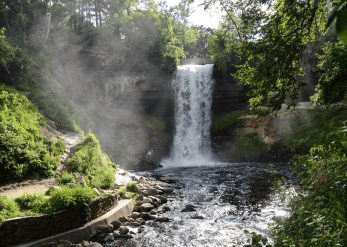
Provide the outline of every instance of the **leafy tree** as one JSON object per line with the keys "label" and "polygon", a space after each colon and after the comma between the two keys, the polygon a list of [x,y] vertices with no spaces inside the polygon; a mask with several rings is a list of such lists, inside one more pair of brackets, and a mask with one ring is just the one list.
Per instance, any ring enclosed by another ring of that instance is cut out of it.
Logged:
{"label": "leafy tree", "polygon": [[316,69],[319,80],[316,89],[317,93],[315,94],[313,98],[318,104],[325,105],[332,103],[338,102],[344,99],[347,92],[347,86],[346,82],[347,74],[347,47],[340,42],[337,43],[327,42],[323,48],[323,54],[317,56],[319,61]]}

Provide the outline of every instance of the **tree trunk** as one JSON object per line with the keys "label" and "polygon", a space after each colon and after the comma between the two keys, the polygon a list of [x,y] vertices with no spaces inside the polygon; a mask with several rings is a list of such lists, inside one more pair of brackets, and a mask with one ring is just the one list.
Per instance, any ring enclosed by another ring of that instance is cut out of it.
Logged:
{"label": "tree trunk", "polygon": [[51,7],[52,1],[50,0],[49,16],[48,21],[47,30],[45,38],[43,42],[44,45],[47,41],[49,36],[50,27],[51,17]]}

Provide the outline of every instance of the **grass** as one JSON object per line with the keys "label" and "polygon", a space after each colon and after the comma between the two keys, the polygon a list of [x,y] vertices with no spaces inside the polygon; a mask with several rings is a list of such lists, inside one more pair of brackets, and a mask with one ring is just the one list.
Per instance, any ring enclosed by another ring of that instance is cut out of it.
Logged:
{"label": "grass", "polygon": [[222,130],[231,126],[240,121],[240,118],[239,118],[241,115],[249,113],[249,111],[238,111],[216,119],[213,124],[213,128],[216,130]]}
{"label": "grass", "polygon": [[0,84],[0,180],[5,181],[11,178],[15,178],[21,180],[30,173],[36,176],[51,176],[60,163],[61,157],[65,150],[64,142],[60,139],[56,142],[48,139],[38,131],[47,124],[44,119],[39,113],[36,106],[31,103],[24,94],[22,94],[12,88]]}
{"label": "grass", "polygon": [[147,120],[143,119],[142,121],[141,119],[141,122],[145,127],[153,129],[160,131],[166,130],[165,129],[165,124],[157,120]]}
{"label": "grass", "polygon": [[258,138],[258,133],[254,132],[255,133],[246,134],[242,135],[242,136],[236,143],[236,147],[238,151],[245,151],[258,152],[264,150],[268,149],[267,148],[266,144],[262,143]]}
{"label": "grass", "polygon": [[130,183],[127,185],[127,189],[131,191],[133,191],[135,186],[136,186],[136,183]]}
{"label": "grass", "polygon": [[89,133],[80,144],[76,147],[76,151],[73,157],[68,159],[67,163],[71,167],[73,172],[83,173],[88,186],[93,187],[100,189],[107,189],[113,186],[115,181],[114,169],[111,164],[111,161],[105,153],[101,149],[99,142],[95,136],[91,133]]}

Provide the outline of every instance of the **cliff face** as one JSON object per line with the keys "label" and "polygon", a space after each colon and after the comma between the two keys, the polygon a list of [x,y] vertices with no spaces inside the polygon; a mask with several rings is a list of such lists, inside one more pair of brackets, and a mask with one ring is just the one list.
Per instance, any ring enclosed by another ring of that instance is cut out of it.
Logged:
{"label": "cliff face", "polygon": [[161,69],[159,64],[149,58],[118,57],[114,55],[88,50],[80,50],[78,54],[79,67],[82,71],[83,83],[78,85],[67,85],[71,90],[71,95],[75,102],[83,106],[92,118],[95,124],[93,131],[98,137],[104,150],[109,154],[123,167],[145,158],[148,150],[153,149],[152,161],[158,161],[169,154],[174,128],[174,92],[170,85],[174,74]]}

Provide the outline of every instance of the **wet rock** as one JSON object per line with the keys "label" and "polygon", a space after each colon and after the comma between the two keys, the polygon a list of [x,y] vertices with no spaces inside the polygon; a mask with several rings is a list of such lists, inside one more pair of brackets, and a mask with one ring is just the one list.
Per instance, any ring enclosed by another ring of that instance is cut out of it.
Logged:
{"label": "wet rock", "polygon": [[130,222],[123,222],[122,225],[125,226],[130,226]]}
{"label": "wet rock", "polygon": [[159,185],[157,185],[156,184],[155,189],[160,190],[164,190],[164,188]]}
{"label": "wet rock", "polygon": [[140,208],[140,212],[150,212],[154,207],[154,206],[148,203],[145,203],[141,205]]}
{"label": "wet rock", "polygon": [[157,221],[162,222],[168,222],[172,220],[167,217],[161,217],[157,219]]}
{"label": "wet rock", "polygon": [[153,215],[151,215],[150,218],[150,220],[153,220],[155,221],[159,218],[157,216]]}
{"label": "wet rock", "polygon": [[83,247],[85,247],[89,246],[90,243],[84,240],[83,240],[81,244]]}
{"label": "wet rock", "polygon": [[161,204],[161,200],[159,198],[152,196],[147,197],[153,201],[154,202],[158,202],[156,203]]}
{"label": "wet rock", "polygon": [[72,245],[72,243],[70,241],[66,240],[60,240],[59,239],[58,244],[60,244],[64,245],[68,247]]}
{"label": "wet rock", "polygon": [[129,220],[129,223],[133,222],[135,220],[132,218],[127,219]]}
{"label": "wet rock", "polygon": [[178,181],[174,179],[169,177],[160,177],[159,180],[164,182],[167,183],[172,184],[170,183],[175,183]]}
{"label": "wet rock", "polygon": [[121,235],[119,231],[115,231],[114,230],[113,235],[115,239],[120,238],[121,238]]}
{"label": "wet rock", "polygon": [[148,195],[155,196],[153,195],[158,195],[158,191],[155,189],[152,188],[148,189]]}
{"label": "wet rock", "polygon": [[142,203],[148,203],[152,204],[153,202],[153,200],[147,197],[145,197],[144,199],[143,197]]}
{"label": "wet rock", "polygon": [[142,201],[144,197],[144,196],[140,194],[138,195],[137,196],[137,200]]}
{"label": "wet rock", "polygon": [[121,225],[121,222],[117,220],[113,221],[110,223],[113,225],[114,229],[118,229]]}
{"label": "wet rock", "polygon": [[164,187],[162,191],[165,193],[172,193],[173,192],[173,188],[169,187]]}
{"label": "wet rock", "polygon": [[138,229],[138,233],[142,233],[145,229],[145,227],[139,227]]}
{"label": "wet rock", "polygon": [[121,216],[118,220],[121,222],[128,222],[128,218],[124,216]]}
{"label": "wet rock", "polygon": [[196,211],[195,206],[191,205],[192,204],[187,204],[183,210],[180,211],[183,212],[191,212]]}
{"label": "wet rock", "polygon": [[171,210],[170,207],[165,205],[166,206],[164,206],[161,208],[165,211],[170,211]]}
{"label": "wet rock", "polygon": [[167,198],[163,196],[159,195],[154,196],[159,199],[160,199],[161,202],[159,203],[165,204],[163,203],[167,203]]}
{"label": "wet rock", "polygon": [[98,237],[98,241],[104,243],[111,241],[114,241],[114,238],[112,234],[110,233],[107,233],[103,234],[99,234]]}
{"label": "wet rock", "polygon": [[135,206],[133,210],[135,212],[140,212],[140,207],[139,206]]}
{"label": "wet rock", "polygon": [[154,202],[153,205],[154,208],[158,208],[159,206],[160,205],[156,202]]}
{"label": "wet rock", "polygon": [[134,187],[132,191],[136,193],[140,190],[139,186],[138,185],[134,186]]}
{"label": "wet rock", "polygon": [[156,215],[157,213],[156,212],[152,210],[150,213],[152,215]]}
{"label": "wet rock", "polygon": [[130,239],[134,237],[130,234],[127,234],[123,236],[128,239]]}
{"label": "wet rock", "polygon": [[148,194],[147,190],[140,190],[138,193],[141,195],[146,196],[144,197],[148,196]]}
{"label": "wet rock", "polygon": [[96,242],[91,242],[93,243],[88,243],[90,244],[85,247],[102,247],[102,245],[100,243]]}
{"label": "wet rock", "polygon": [[136,212],[134,212],[130,214],[129,217],[129,218],[136,219],[140,217],[140,213]]}
{"label": "wet rock", "polygon": [[[111,233],[111,230],[109,226],[107,225],[97,225],[95,229],[96,233],[101,234],[107,233]],[[113,229],[113,226],[112,227]]]}
{"label": "wet rock", "polygon": [[136,205],[141,205],[145,202],[137,200],[135,201]]}
{"label": "wet rock", "polygon": [[142,225],[141,224],[140,222],[131,222],[131,224],[130,225],[134,227],[138,227]]}
{"label": "wet rock", "polygon": [[149,220],[151,216],[148,212],[143,212],[140,214],[140,218],[147,220]]}
{"label": "wet rock", "polygon": [[124,235],[128,233],[129,232],[129,228],[126,226],[121,226],[119,229],[119,233],[122,235]]}
{"label": "wet rock", "polygon": [[191,219],[204,219],[204,217],[197,214],[193,215],[195,216],[191,216]]}

